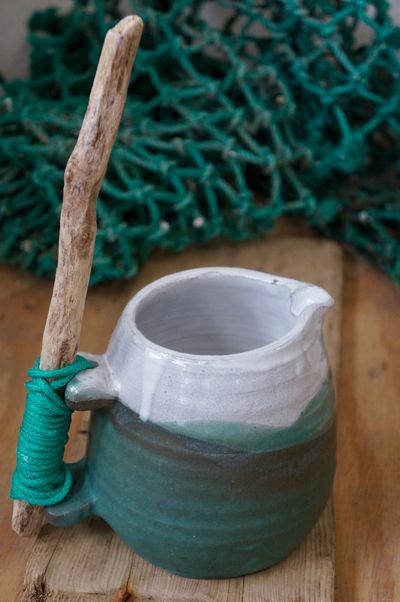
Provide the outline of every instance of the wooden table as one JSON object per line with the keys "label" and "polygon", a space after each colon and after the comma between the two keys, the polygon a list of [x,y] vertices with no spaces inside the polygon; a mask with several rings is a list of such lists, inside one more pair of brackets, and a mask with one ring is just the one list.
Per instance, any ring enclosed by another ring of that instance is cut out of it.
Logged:
{"label": "wooden table", "polygon": [[[400,369],[400,291],[382,274],[348,251],[345,255],[342,327],[342,351],[338,387],[338,467],[335,492],[337,533],[336,556],[336,602],[400,602]],[[8,498],[9,480],[14,464],[16,439],[23,409],[25,374],[40,347],[41,336],[51,291],[51,283],[3,265],[0,269],[1,370],[0,375],[0,602],[9,602],[21,599],[20,590],[25,566],[35,541],[18,538],[10,529],[11,502]],[[81,348],[99,352],[103,351],[116,319],[123,307],[130,283],[115,283],[108,288],[98,287],[90,296],[90,309],[85,316]],[[200,250],[189,250],[180,256],[180,269],[195,265]],[[217,249],[229,258],[235,247],[225,243]],[[149,280],[158,277],[156,263],[150,265],[146,274]],[[201,253],[213,254],[213,249],[209,247]],[[34,602],[43,600],[39,590]],[[98,347],[99,336],[103,342],[103,349]]]}

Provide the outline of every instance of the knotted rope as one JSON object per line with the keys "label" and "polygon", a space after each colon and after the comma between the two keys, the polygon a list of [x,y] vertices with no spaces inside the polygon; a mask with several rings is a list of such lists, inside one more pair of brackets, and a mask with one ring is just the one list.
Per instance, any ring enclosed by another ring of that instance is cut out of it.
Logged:
{"label": "knotted rope", "polygon": [[[269,232],[282,214],[301,216],[326,236],[351,244],[400,282],[400,63],[399,58],[400,30],[391,20],[387,0],[273,0],[251,1],[130,0],[131,9],[144,19],[145,29],[120,130],[97,204],[98,229],[91,280],[93,284],[116,278],[131,278],[155,249],[181,250],[193,243],[204,243],[221,236],[239,241]],[[0,103],[0,260],[18,264],[40,275],[52,275],[55,269],[57,236],[64,167],[79,130],[105,33],[119,16],[118,0],[73,0],[70,11],[52,8],[35,14],[30,21],[31,79],[6,83]]]}
{"label": "knotted rope", "polygon": [[35,366],[27,372],[31,379],[26,385],[28,390],[24,415],[18,439],[17,454],[17,464],[12,479],[11,498],[24,500],[32,504],[43,505],[50,505],[60,502],[70,490],[73,480],[70,468],[63,460],[64,449],[68,439],[68,433],[71,421],[72,411],[65,403],[60,392],[79,371],[94,367],[90,361],[78,355],[73,363],[56,370],[41,370],[39,366],[40,358],[36,359]]}

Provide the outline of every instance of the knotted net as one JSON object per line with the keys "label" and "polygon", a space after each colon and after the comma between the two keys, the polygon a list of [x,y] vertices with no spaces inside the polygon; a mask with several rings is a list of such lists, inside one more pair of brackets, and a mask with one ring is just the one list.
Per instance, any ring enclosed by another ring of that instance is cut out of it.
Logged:
{"label": "knotted net", "polygon": [[[400,281],[400,199],[399,192],[400,106],[399,60],[400,32],[390,20],[387,2],[355,0],[214,0],[209,2],[188,0],[131,0],[129,10],[142,16],[145,28],[129,91],[127,104],[98,203],[98,230],[91,284],[115,278],[130,278],[155,248],[181,250],[191,243],[206,243],[218,235],[239,241],[267,233],[282,214],[300,215],[326,236],[351,244],[375,262],[395,280]],[[51,8],[33,15],[30,21],[31,73],[29,80],[4,83],[0,107],[0,259],[26,268],[38,274],[50,275],[54,273],[64,167],[78,134],[105,33],[121,15],[116,1],[75,0],[67,13]]]}

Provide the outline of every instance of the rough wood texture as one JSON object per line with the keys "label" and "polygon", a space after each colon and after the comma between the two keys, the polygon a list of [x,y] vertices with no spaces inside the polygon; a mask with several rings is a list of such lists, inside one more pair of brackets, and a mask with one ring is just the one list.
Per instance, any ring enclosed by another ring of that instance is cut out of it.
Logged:
{"label": "rough wood texture", "polygon": [[[92,88],[87,109],[76,145],[70,157],[65,170],[63,201],[61,214],[57,270],[47,319],[43,336],[40,365],[42,369],[55,369],[63,366],[74,360],[78,346],[89,278],[91,269],[96,231],[96,201],[116,136],[125,102],[129,80],[143,25],[140,17],[128,16],[107,32]],[[13,507],[12,526],[19,535],[32,536],[39,532],[42,521],[42,507],[29,505],[21,500],[16,500]]]}
{"label": "rough wood texture", "polygon": [[353,255],[348,255],[345,271],[346,285],[344,295],[345,310],[342,330],[343,352],[339,383],[337,478],[336,489],[338,560],[337,601],[358,602],[400,602],[400,435],[400,290],[384,276]]}
{"label": "rough wood texture", "polygon": [[[398,368],[400,353],[399,341],[396,335],[400,330],[400,291],[382,274],[365,263],[361,258],[346,254],[344,261],[344,282],[341,363],[339,375],[338,432],[338,462],[335,503],[336,525],[336,602],[383,602],[400,602],[400,509],[399,446],[398,425],[400,421],[400,372]],[[8,495],[10,477],[15,463],[15,445],[23,408],[25,375],[38,351],[51,292],[51,283],[7,266],[0,266],[0,430],[0,601],[21,602],[20,590],[28,560],[36,540],[17,537],[10,527],[11,505]],[[132,283],[118,282],[109,287],[101,287],[89,292],[82,330],[81,348],[102,351],[125,301],[133,290]],[[236,262],[238,246],[223,244],[218,249],[188,250],[179,257],[179,268],[187,268],[213,261],[212,253],[217,261]],[[271,240],[246,251],[248,266],[260,266],[260,258],[268,256]],[[160,275],[156,262],[151,262],[144,271],[140,284]],[[75,421],[72,430],[73,441],[79,438],[81,447],[86,428]],[[289,240],[289,246],[284,256],[298,253]],[[298,220],[294,229],[288,231],[298,233]],[[108,598],[98,596],[99,602]],[[265,591],[264,602],[269,600]],[[85,598],[92,602],[96,597]],[[318,261],[318,251],[313,261]]]}
{"label": "rough wood texture", "polygon": [[[284,562],[272,569],[245,578],[202,581],[182,579],[150,565],[131,552],[100,519],[92,519],[71,529],[61,530],[46,525],[35,543],[26,567],[22,599],[27,602],[83,602],[125,600],[164,602],[332,602],[334,583],[334,525],[332,505],[329,505],[319,523],[301,547]],[[107,339],[124,305],[134,292],[153,279],[180,269],[204,265],[234,265],[275,272],[302,279],[309,280],[326,287],[336,299],[336,306],[327,319],[326,329],[329,351],[334,371],[337,374],[340,339],[341,251],[335,244],[317,240],[281,238],[257,243],[247,243],[239,246],[229,245],[193,250],[185,254],[153,260],[146,266],[136,281],[97,288],[89,294],[84,326],[86,334],[82,348],[101,353],[105,348]],[[74,418],[72,447],[70,452],[76,460],[82,453],[87,426],[87,417],[76,411]]]}
{"label": "rough wood texture", "polygon": [[63,200],[60,223],[58,262],[53,292],[43,337],[41,365],[44,369],[52,369],[65,365],[74,359],[79,341],[81,325],[92,261],[96,229],[96,201],[116,136],[125,103],[129,80],[142,29],[142,22],[139,17],[128,16],[107,32],[92,88],[87,109],[76,145],[70,157],[65,170]]}

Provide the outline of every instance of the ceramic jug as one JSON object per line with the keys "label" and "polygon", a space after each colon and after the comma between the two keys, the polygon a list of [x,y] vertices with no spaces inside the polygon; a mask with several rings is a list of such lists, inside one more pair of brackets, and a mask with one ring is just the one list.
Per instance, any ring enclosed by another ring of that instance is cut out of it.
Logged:
{"label": "ceramic jug", "polygon": [[76,409],[93,409],[86,458],[73,466],[76,482],[66,500],[46,509],[48,521],[57,525],[70,525],[91,515],[99,515],[144,559],[186,577],[233,577],[257,571],[282,560],[304,539],[319,517],[329,497],[335,468],[335,427],[334,394],[322,333],[323,317],[333,301],[327,292],[316,286],[251,270],[215,267],[190,270],[166,276],[145,287],[126,305],[104,356],[85,354],[97,364],[95,368],[78,374],[65,391],[68,404]]}

